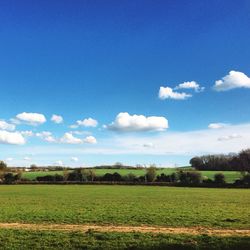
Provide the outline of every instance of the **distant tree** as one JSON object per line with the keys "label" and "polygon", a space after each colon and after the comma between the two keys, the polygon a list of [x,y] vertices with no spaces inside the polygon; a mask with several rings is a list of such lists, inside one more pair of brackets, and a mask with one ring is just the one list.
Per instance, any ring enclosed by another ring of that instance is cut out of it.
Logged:
{"label": "distant tree", "polygon": [[239,155],[240,165],[241,163],[242,170],[250,172],[250,149],[245,149],[247,150],[242,150]]}
{"label": "distant tree", "polygon": [[201,170],[203,166],[203,162],[201,158],[199,157],[194,157],[190,160],[189,164],[190,163],[192,167],[198,170]]}
{"label": "distant tree", "polygon": [[214,175],[214,182],[217,184],[224,184],[225,182],[225,175],[222,173],[218,173]]}
{"label": "distant tree", "polygon": [[4,161],[0,161],[0,171],[3,171],[7,169],[7,165]]}
{"label": "distant tree", "polygon": [[151,165],[150,167],[146,169],[146,179],[148,182],[152,182],[155,181],[157,173],[156,168],[154,165]]}

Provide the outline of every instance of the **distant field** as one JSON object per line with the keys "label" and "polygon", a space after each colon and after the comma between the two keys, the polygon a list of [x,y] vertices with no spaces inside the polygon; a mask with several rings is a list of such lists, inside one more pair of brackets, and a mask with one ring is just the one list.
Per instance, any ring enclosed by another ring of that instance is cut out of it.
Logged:
{"label": "distant field", "polygon": [[44,223],[82,224],[86,223],[120,225],[155,225],[179,227],[196,226],[203,226],[221,228],[250,228],[250,189],[223,189],[160,187],[137,186],[73,185],[0,185],[0,222]]}
{"label": "distant field", "polygon": [[[117,172],[121,174],[121,175],[125,175],[129,173],[133,173],[137,176],[144,175],[146,171],[143,169],[96,169],[94,170],[97,176],[98,175],[103,175],[106,173],[112,173]],[[35,172],[25,172],[23,173],[23,177],[33,180],[38,176],[42,176],[50,174],[58,174],[63,175],[63,171],[62,171],[40,172],[39,171]],[[232,171],[218,171],[222,173],[225,175],[226,179],[227,182],[231,183],[240,178],[241,175],[240,172]],[[215,174],[219,172],[215,171],[201,171],[202,175],[207,177],[213,179],[214,175]],[[165,168],[167,169],[158,170],[157,173],[159,174],[163,173],[167,174],[167,175],[177,171],[173,168]]]}

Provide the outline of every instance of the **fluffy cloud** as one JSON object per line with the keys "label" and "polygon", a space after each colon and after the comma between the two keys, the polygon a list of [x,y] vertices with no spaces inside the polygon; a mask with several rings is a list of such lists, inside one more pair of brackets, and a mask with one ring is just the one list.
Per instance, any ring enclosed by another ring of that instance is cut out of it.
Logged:
{"label": "fluffy cloud", "polygon": [[87,136],[83,141],[83,142],[91,144],[96,144],[97,142],[96,138],[92,136]]}
{"label": "fluffy cloud", "polygon": [[154,116],[146,117],[143,115],[130,115],[129,113],[125,112],[123,113],[119,113],[116,117],[115,121],[110,124],[111,125],[105,126],[109,129],[112,130],[128,132],[131,131],[131,132],[136,131],[162,131],[168,128],[168,120],[164,117],[160,117]]}
{"label": "fluffy cloud", "polygon": [[45,141],[50,142],[56,142],[56,139],[53,137],[51,132],[47,131],[44,131],[36,133],[36,136],[40,138]]}
{"label": "fluffy cloud", "polygon": [[71,161],[74,162],[78,162],[80,160],[76,157],[71,157]]}
{"label": "fluffy cloud", "polygon": [[77,119],[76,124],[70,125],[69,127],[73,129],[75,129],[81,126],[86,127],[97,127],[98,123],[98,121],[92,118],[87,118],[82,120],[78,120]]}
{"label": "fluffy cloud", "polygon": [[209,129],[218,129],[223,128],[229,125],[230,124],[222,123],[210,123],[208,126]]}
{"label": "fluffy cloud", "polygon": [[173,91],[173,89],[169,87],[163,87],[161,86],[159,90],[159,95],[158,93],[159,98],[163,100],[166,99],[167,99],[184,100],[190,97],[193,97],[191,96],[193,95],[182,92],[181,93]]}
{"label": "fluffy cloud", "polygon": [[70,144],[82,144],[83,142],[83,140],[72,135],[72,134],[68,132],[66,133],[65,133],[61,139],[60,138],[61,143]]}
{"label": "fluffy cloud", "polygon": [[51,121],[57,124],[59,124],[63,122],[63,117],[59,115],[53,114],[51,118]]}
{"label": "fluffy cloud", "polygon": [[77,125],[87,127],[96,127],[98,124],[97,120],[90,118],[88,118],[83,120],[79,120],[75,123],[77,123]]}
{"label": "fluffy cloud", "polygon": [[250,79],[248,76],[241,72],[231,70],[228,75],[224,76],[221,80],[217,80],[215,83],[214,88],[216,91],[225,91],[237,88],[250,88]]}
{"label": "fluffy cloud", "polygon": [[205,88],[200,86],[197,82],[193,81],[186,81],[188,82],[184,82],[178,85],[175,89],[192,89],[196,91],[194,92],[200,92],[204,90]]}
{"label": "fluffy cloud", "polygon": [[0,129],[3,130],[7,130],[11,131],[15,130],[15,125],[8,123],[2,120],[0,120]]}
{"label": "fluffy cloud", "polygon": [[17,132],[10,132],[2,130],[0,130],[0,143],[3,144],[8,144],[21,145],[25,144],[25,140],[21,133]]}
{"label": "fluffy cloud", "polygon": [[30,125],[37,125],[42,124],[46,122],[46,119],[44,115],[43,114],[35,113],[28,113],[25,112],[21,113],[17,115],[16,114],[16,118],[18,121],[26,123]]}

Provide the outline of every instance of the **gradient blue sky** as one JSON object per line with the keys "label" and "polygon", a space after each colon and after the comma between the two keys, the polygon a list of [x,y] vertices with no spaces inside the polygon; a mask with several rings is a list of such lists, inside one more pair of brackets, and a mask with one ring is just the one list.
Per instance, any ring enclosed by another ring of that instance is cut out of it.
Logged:
{"label": "gradient blue sky", "polygon": [[[144,163],[154,163],[164,166],[182,165],[187,163],[192,156],[206,153],[233,152],[250,146],[250,84],[247,77],[250,73],[250,4],[249,0],[231,1],[179,1],[155,0],[111,1],[77,0],[69,1],[13,1],[0,2],[0,85],[1,89],[0,108],[0,119],[10,124],[17,122],[12,119],[22,112],[43,114],[47,121],[41,125],[19,124],[7,134],[0,134],[0,158],[9,161],[9,165],[54,164],[59,161],[64,164],[73,166],[120,162],[128,164]],[[102,126],[111,124],[121,112],[137,115],[164,117],[168,120],[169,128],[158,131],[154,128],[141,131],[132,126],[127,131]],[[170,87],[173,91],[189,93],[193,96],[182,100],[170,98],[160,99],[158,95],[161,86]],[[23,136],[26,142],[21,145],[10,144],[6,138],[22,131],[33,131],[33,136]],[[72,130],[69,126],[87,118],[92,118],[98,121],[98,127],[79,127]],[[206,89],[201,92],[190,89],[174,89],[177,85],[189,81],[194,81]],[[82,143],[67,144],[61,138],[70,131],[82,131],[72,136],[82,140]],[[228,79],[224,80],[223,85],[232,84],[233,88],[220,91],[214,87],[216,81],[228,75]],[[35,134],[44,131],[50,131],[55,142],[47,142]],[[58,125],[49,120],[53,114],[61,115],[64,121]],[[97,143],[86,143],[86,136],[96,137]],[[218,128],[207,128],[212,123],[221,123]],[[230,70],[239,74],[230,79]]]}

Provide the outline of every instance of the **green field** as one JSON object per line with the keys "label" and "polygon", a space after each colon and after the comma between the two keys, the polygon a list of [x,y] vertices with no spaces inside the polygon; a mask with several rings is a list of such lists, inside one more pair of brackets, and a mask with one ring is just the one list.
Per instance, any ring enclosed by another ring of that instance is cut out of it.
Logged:
{"label": "green field", "polygon": [[[103,175],[106,173],[112,173],[117,172],[121,174],[122,175],[126,175],[130,173],[132,173],[136,175],[137,176],[145,175],[146,171],[145,169],[96,169],[94,170],[97,176],[98,175]],[[58,174],[63,175],[63,171],[59,171],[43,172],[35,171],[37,172],[25,172],[23,173],[23,177],[34,181],[37,176],[52,175]],[[218,173],[223,173],[225,176],[227,182],[230,183],[234,182],[235,180],[240,178],[241,177],[241,173],[240,172],[232,171],[221,171]],[[158,175],[159,174],[164,173],[168,175],[178,170],[171,168],[167,168],[165,169],[157,170]],[[213,179],[214,175],[219,172],[217,171],[201,171],[202,175],[207,177]]]}
{"label": "green field", "polygon": [[139,225],[143,224],[148,225],[177,226],[203,226],[225,228],[250,228],[250,189],[223,189],[160,187],[136,186],[72,185],[0,185],[0,222],[57,223],[79,224],[83,223]]}
{"label": "green field", "polygon": [[56,249],[91,249],[100,250],[115,249],[138,250],[144,249],[149,250],[156,249],[163,250],[161,249],[176,250],[197,250],[201,249],[212,250],[233,250],[237,249],[242,250],[250,250],[250,237],[219,237],[203,235],[198,236],[174,235],[159,235],[135,233],[107,233],[89,232],[85,233],[77,232],[62,232],[13,230],[0,230],[0,248],[3,249],[13,250],[28,249],[26,250],[35,249],[49,249],[47,250]]}

